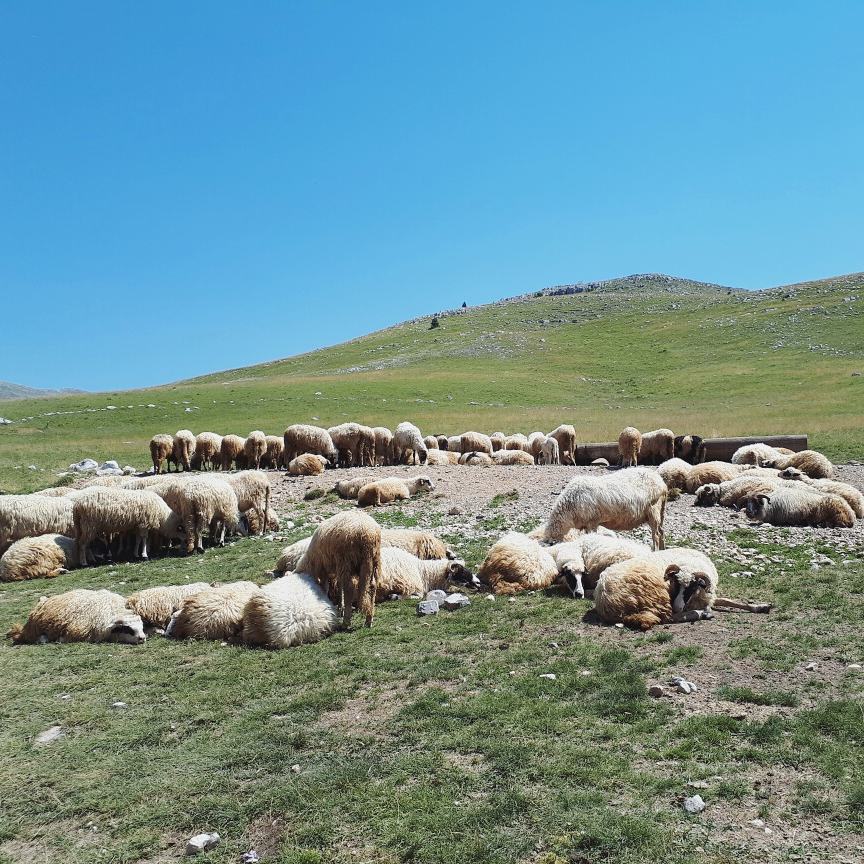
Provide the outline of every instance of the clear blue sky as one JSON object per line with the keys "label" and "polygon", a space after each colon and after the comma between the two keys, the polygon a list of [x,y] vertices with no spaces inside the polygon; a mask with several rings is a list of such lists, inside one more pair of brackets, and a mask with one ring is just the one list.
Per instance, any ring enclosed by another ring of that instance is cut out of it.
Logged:
{"label": "clear blue sky", "polygon": [[297,353],[467,300],[470,305],[559,283],[657,270],[751,289],[864,269],[864,2],[410,3],[20,2],[0,4],[0,378],[36,386],[105,389],[153,384]]}

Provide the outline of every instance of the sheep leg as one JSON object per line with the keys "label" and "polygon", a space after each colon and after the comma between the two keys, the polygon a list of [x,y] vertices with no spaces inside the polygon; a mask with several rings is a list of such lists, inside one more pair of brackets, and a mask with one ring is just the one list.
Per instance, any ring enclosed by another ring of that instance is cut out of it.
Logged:
{"label": "sheep leg", "polygon": [[89,543],[89,538],[81,535],[78,540],[79,548],[79,566],[84,567],[88,566],[88,557],[87,555]]}
{"label": "sheep leg", "polygon": [[347,631],[350,627],[353,613],[353,605],[354,599],[353,582],[350,576],[343,575],[341,582],[342,605],[343,609],[343,629]]}
{"label": "sheep leg", "polygon": [[644,631],[650,630],[654,626],[661,623],[661,619],[654,613],[649,611],[644,611],[622,617],[622,623],[629,628]]}
{"label": "sheep leg", "polygon": [[769,613],[773,605],[766,603],[753,603],[726,598],[718,597],[714,599],[713,606],[720,606],[729,609],[736,609],[742,611],[753,613]]}
{"label": "sheep leg", "polygon": [[148,541],[148,535],[146,532],[138,535],[136,553],[138,548],[140,548],[140,558],[143,560],[148,560],[148,549],[147,545]]}

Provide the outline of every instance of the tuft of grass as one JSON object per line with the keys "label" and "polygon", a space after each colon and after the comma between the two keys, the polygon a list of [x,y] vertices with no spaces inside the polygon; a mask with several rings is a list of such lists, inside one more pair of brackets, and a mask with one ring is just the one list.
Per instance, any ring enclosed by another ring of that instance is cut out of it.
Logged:
{"label": "tuft of grass", "polygon": [[734,702],[767,706],[774,706],[795,707],[800,703],[800,699],[794,694],[782,691],[768,691],[758,692],[746,686],[735,686],[723,685],[717,688],[716,692],[719,697]]}

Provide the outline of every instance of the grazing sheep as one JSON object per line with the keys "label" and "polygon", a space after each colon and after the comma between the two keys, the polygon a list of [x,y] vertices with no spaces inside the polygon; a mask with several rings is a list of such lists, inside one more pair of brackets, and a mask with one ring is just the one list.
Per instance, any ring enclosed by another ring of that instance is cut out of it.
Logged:
{"label": "grazing sheep", "polygon": [[560,446],[557,440],[550,436],[546,436],[543,441],[540,448],[539,460],[539,464],[546,465],[557,465],[561,464],[560,450]]}
{"label": "grazing sheep", "polygon": [[340,498],[347,499],[356,499],[361,488],[368,483],[374,482],[376,478],[372,476],[366,477],[355,477],[339,481],[335,484],[334,489]]}
{"label": "grazing sheep", "polygon": [[295,458],[305,453],[310,453],[324,456],[332,466],[338,464],[339,454],[327,430],[317,426],[305,424],[293,424],[286,429],[283,436],[284,444],[284,461],[288,463]]}
{"label": "grazing sheep", "polygon": [[423,437],[424,443],[428,450],[439,449],[439,445],[437,437],[431,435]]}
{"label": "grazing sheep", "polygon": [[450,452],[461,453],[461,435],[454,436],[449,436],[447,439],[447,447],[443,449],[445,449]]}
{"label": "grazing sheep", "polygon": [[677,489],[692,494],[700,487],[707,484],[727,482],[737,477],[746,470],[745,466],[718,461],[706,462],[695,465],[691,465],[683,460],[676,457],[666,461],[659,466],[658,472],[669,489]]}
{"label": "grazing sheep", "polygon": [[493,452],[504,449],[506,437],[503,432],[495,432],[489,437],[493,448]]}
{"label": "grazing sheep", "polygon": [[360,424],[358,432],[358,440],[356,454],[356,464],[368,467],[375,467],[377,459],[376,453],[377,439],[374,428]]}
{"label": "grazing sheep", "polygon": [[4,552],[11,543],[22,538],[54,533],[69,536],[73,534],[73,496],[52,497],[35,495],[0,495],[0,553]]}
{"label": "grazing sheep", "polygon": [[266,514],[266,521],[263,532],[261,529],[260,518],[256,510],[250,509],[242,512],[242,521],[245,522],[246,533],[253,536],[261,534],[265,531],[274,532],[279,530],[280,526],[280,521],[278,516],[274,510],[268,507]]}
{"label": "grazing sheep", "polygon": [[73,487],[63,486],[55,486],[33,492],[30,494],[48,497],[64,497],[74,491]]}
{"label": "grazing sheep", "polygon": [[522,450],[529,453],[528,444],[528,439],[523,433],[516,433],[505,438],[504,447],[505,450]]}
{"label": "grazing sheep", "polygon": [[393,432],[389,429],[385,427],[373,427],[373,431],[375,440],[375,465],[384,465],[391,464],[392,458]]}
{"label": "grazing sheep", "polygon": [[463,433],[460,437],[460,450],[462,453],[473,452],[479,452],[489,454],[493,452],[492,443],[490,437],[484,434],[472,431]]}
{"label": "grazing sheep", "polygon": [[242,631],[244,609],[250,597],[258,591],[258,585],[249,581],[238,581],[205,588],[184,599],[178,610],[172,614],[164,635],[179,639],[189,638],[219,640],[236,640]]}
{"label": "grazing sheep", "polygon": [[126,603],[128,607],[140,617],[145,626],[164,629],[168,626],[172,616],[182,605],[187,598],[211,587],[210,583],[202,582],[180,585],[150,587],[134,593],[127,598]]}
{"label": "grazing sheep", "polygon": [[584,597],[586,592],[593,590],[601,573],[613,564],[650,553],[650,547],[625,537],[621,537],[611,532],[599,531],[583,534],[573,541],[553,545],[549,550],[571,594],[577,599]]}
{"label": "grazing sheep", "polygon": [[619,436],[618,444],[619,456],[619,465],[622,467],[634,467],[638,465],[638,458],[641,447],[642,437],[638,429],[628,426],[623,429]]}
{"label": "grazing sheep", "polygon": [[548,589],[558,578],[558,568],[550,553],[535,540],[523,534],[511,532],[499,539],[490,549],[477,574],[481,582],[490,586],[495,594],[512,595],[528,590]]}
{"label": "grazing sheep", "polygon": [[378,506],[398,500],[405,500],[422,491],[431,491],[435,488],[432,481],[428,476],[422,475],[414,478],[403,478],[393,477],[376,480],[361,487],[358,493],[358,506]]}
{"label": "grazing sheep", "polygon": [[697,435],[687,435],[674,437],[674,456],[694,465],[704,461],[706,453],[704,441],[702,437]]}
{"label": "grazing sheep", "polygon": [[561,463],[567,465],[576,465],[577,448],[575,428],[569,424],[562,424],[549,433],[548,437],[553,438],[558,442]]}
{"label": "grazing sheep", "polygon": [[528,451],[533,458],[535,464],[539,464],[539,460],[543,443],[545,441],[546,437],[544,433],[537,431],[533,431],[528,437]]}
{"label": "grazing sheep", "polygon": [[743,446],[737,449],[731,458],[731,462],[735,464],[750,464],[762,466],[780,459],[784,454],[778,449],[762,443],[756,443]]}
{"label": "grazing sheep", "polygon": [[423,560],[445,559],[455,559],[455,554],[438,538],[430,532],[422,530],[408,529],[382,529],[382,546],[400,548]]}
{"label": "grazing sheep", "polygon": [[409,422],[403,422],[398,425],[394,433],[393,448],[393,458],[395,464],[422,464],[427,461],[428,451],[423,441],[423,437],[418,427]]}
{"label": "grazing sheep", "polygon": [[427,451],[427,465],[450,465],[459,463],[460,454],[440,449]]}
{"label": "grazing sheep", "polygon": [[285,648],[316,642],[334,632],[338,624],[338,616],[333,604],[310,575],[293,573],[277,579],[261,588],[249,597],[243,612],[242,640],[247,644],[271,648]]}
{"label": "grazing sheep", "polygon": [[254,509],[259,520],[260,532],[262,535],[265,530],[271,492],[270,482],[266,474],[261,471],[247,470],[230,475],[226,479],[237,495],[239,509],[243,512]]}
{"label": "grazing sheep", "polygon": [[246,467],[252,469],[259,469],[262,458],[266,455],[267,446],[266,437],[264,432],[259,430],[255,430],[248,435],[245,441],[244,448],[244,459]]}
{"label": "grazing sheep", "polygon": [[284,440],[281,436],[275,435],[267,435],[265,438],[266,447],[264,456],[259,467],[265,467],[273,470],[277,470],[284,467]]}
{"label": "grazing sheep", "polygon": [[779,478],[762,476],[746,470],[736,478],[722,483],[706,484],[697,488],[695,493],[696,497],[695,506],[712,506],[717,505],[737,509],[752,495],[771,492],[782,484]]}
{"label": "grazing sheep", "polygon": [[222,436],[211,432],[203,432],[196,435],[194,453],[191,460],[192,470],[215,470],[221,466],[221,452]]}
{"label": "grazing sheep", "polygon": [[608,623],[622,623],[627,627],[645,631],[658,624],[687,620],[697,620],[709,613],[713,592],[709,575],[674,564],[665,564],[661,558],[651,555],[641,558],[635,558],[612,565],[601,574],[594,592],[595,610],[600,619]]}
{"label": "grazing sheep", "polygon": [[173,436],[173,443],[171,461],[173,461],[177,470],[191,471],[191,461],[194,454],[196,438],[191,431],[185,429],[181,429]]}
{"label": "grazing sheep", "polygon": [[556,499],[552,512],[543,529],[545,540],[553,542],[562,542],[570,529],[593,531],[600,525],[613,530],[631,530],[647,522],[650,526],[654,549],[664,549],[663,522],[668,491],[666,485],[656,472],[646,468],[636,468],[600,477],[585,475],[575,477]]}
{"label": "grazing sheep", "polygon": [[333,427],[327,430],[339,454],[339,467],[346,467],[350,465],[359,466],[372,466],[375,462],[375,433],[373,429],[350,421]]}
{"label": "grazing sheep", "polygon": [[839,495],[850,505],[857,518],[864,518],[864,495],[855,487],[845,483],[828,479],[814,479],[807,476],[798,469],[790,467],[780,472],[780,478],[788,480],[795,480],[803,483],[810,488],[822,493]]}
{"label": "grazing sheep", "polygon": [[405,597],[416,595],[424,596],[430,590],[445,588],[449,582],[479,587],[479,580],[467,569],[462,559],[420,559],[404,549],[396,547],[386,547],[381,549],[381,575],[376,587],[376,601],[380,602],[394,595]]}
{"label": "grazing sheep", "polygon": [[764,467],[775,468],[782,471],[793,467],[813,479],[830,479],[834,474],[833,464],[821,453],[811,450],[805,450],[763,462]]}
{"label": "grazing sheep", "polygon": [[438,449],[445,451],[449,450],[448,449],[448,443],[449,441],[448,436],[442,435],[435,436],[438,443]]}
{"label": "grazing sheep", "polygon": [[306,553],[297,565],[298,570],[312,575],[331,599],[339,599],[342,610],[344,629],[350,628],[355,600],[368,628],[373,623],[376,587],[380,577],[381,555],[381,528],[369,515],[355,510],[336,514],[320,524],[313,535]]}
{"label": "grazing sheep", "polygon": [[534,465],[534,459],[529,452],[521,450],[503,450],[493,453],[492,460],[496,465],[515,466],[523,466]]}
{"label": "grazing sheep", "polygon": [[142,619],[126,607],[126,601],[121,595],[105,590],[76,589],[51,597],[42,597],[23,626],[14,626],[7,635],[17,644],[51,642],[114,642],[137,645],[146,641]]}
{"label": "grazing sheep", "polygon": [[294,476],[316,476],[322,474],[329,463],[325,457],[315,454],[307,453],[299,456],[291,460],[288,464],[288,474]]}
{"label": "grazing sheep", "polygon": [[233,464],[237,469],[241,469],[245,463],[245,439],[233,434],[223,436],[220,449],[221,465],[222,471],[229,471]]}
{"label": "grazing sheep", "polygon": [[493,457],[486,453],[474,452],[467,452],[459,455],[457,464],[466,465],[487,467],[493,465]]}
{"label": "grazing sheep", "polygon": [[851,528],[856,520],[855,514],[849,504],[842,498],[836,495],[820,493],[802,486],[800,489],[784,487],[773,490],[769,493],[758,493],[746,499],[746,512],[749,519],[774,525],[791,526],[807,526],[837,528]]}
{"label": "grazing sheep", "polygon": [[174,440],[172,436],[167,434],[157,434],[152,437],[149,445],[152,463],[155,475],[162,473],[162,464],[165,463],[167,468],[172,457]]}
{"label": "grazing sheep", "polygon": [[81,491],[72,502],[74,532],[79,548],[79,563],[83,567],[88,565],[90,543],[99,538],[110,544],[112,536],[128,532],[135,535],[133,555],[146,560],[148,556],[148,537],[151,530],[167,540],[182,539],[183,531],[180,516],[171,509],[159,495],[149,490],[137,491],[111,487],[93,487]]}
{"label": "grazing sheep", "polygon": [[298,564],[305,554],[311,541],[311,536],[297,541],[284,548],[273,571],[274,576],[280,576],[288,572],[296,571]]}
{"label": "grazing sheep", "polygon": [[642,465],[652,464],[658,465],[674,456],[674,434],[670,429],[662,428],[641,434],[641,440],[639,452],[639,459]]}
{"label": "grazing sheep", "polygon": [[36,537],[26,537],[14,542],[0,558],[0,582],[20,581],[41,578],[53,578],[75,568],[78,562],[77,542],[73,538],[57,534],[47,534]]}

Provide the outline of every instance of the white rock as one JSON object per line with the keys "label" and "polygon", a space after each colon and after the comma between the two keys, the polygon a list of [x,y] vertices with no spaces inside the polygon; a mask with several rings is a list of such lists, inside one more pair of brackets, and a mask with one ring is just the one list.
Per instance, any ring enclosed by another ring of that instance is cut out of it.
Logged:
{"label": "white rock", "polygon": [[301,766],[298,764],[293,764],[290,768],[291,772],[297,774],[301,773]]}
{"label": "white rock", "polygon": [[764,828],[766,823],[762,820],[757,818],[751,821],[750,824],[755,827],[760,828]]}
{"label": "white rock", "polygon": [[447,598],[447,592],[440,589],[429,590],[424,599],[428,601],[436,601],[440,606]]}
{"label": "white rock", "polygon": [[51,743],[66,735],[60,725],[54,725],[39,733],[36,737],[34,743],[39,746],[43,746]]}
{"label": "white rock", "polygon": [[243,853],[240,860],[241,864],[257,864],[260,860],[258,853],[254,850],[250,850],[250,851]]}
{"label": "white rock", "polygon": [[435,600],[424,600],[417,604],[417,616],[429,616],[437,614],[439,611],[439,603]]}
{"label": "white rock", "polygon": [[850,663],[852,664],[848,664],[846,668],[849,670],[859,670],[862,668],[861,664],[855,663]]}
{"label": "white rock", "polygon": [[78,473],[84,473],[94,471],[99,467],[97,462],[94,459],[86,458],[69,466],[69,470]]}
{"label": "white rock", "polygon": [[0,417],[0,425],[11,425],[12,421],[6,418],[2,417]]}
{"label": "white rock", "polygon": [[555,673],[546,673],[538,675],[541,678],[551,680],[556,680],[557,677]]}
{"label": "white rock", "polygon": [[115,709],[120,709],[120,710],[128,708],[127,703],[120,701],[116,701],[112,703],[111,707]]}
{"label": "white rock", "polygon": [[444,608],[450,611],[454,611],[472,604],[468,597],[461,593],[457,592],[447,595],[443,603]]}
{"label": "white rock", "polygon": [[496,600],[496,596],[495,595],[490,593],[490,594],[485,595],[485,600],[494,602]]}
{"label": "white rock", "polygon": [[194,836],[187,841],[186,852],[186,856],[197,855],[214,848],[220,841],[220,837],[217,832],[199,834]]}
{"label": "white rock", "polygon": [[816,671],[817,667],[817,665],[815,661],[810,661],[804,666],[805,671]]}
{"label": "white rock", "polygon": [[683,807],[688,813],[697,814],[701,812],[705,809],[706,805],[701,796],[697,794],[684,799],[683,803]]}

